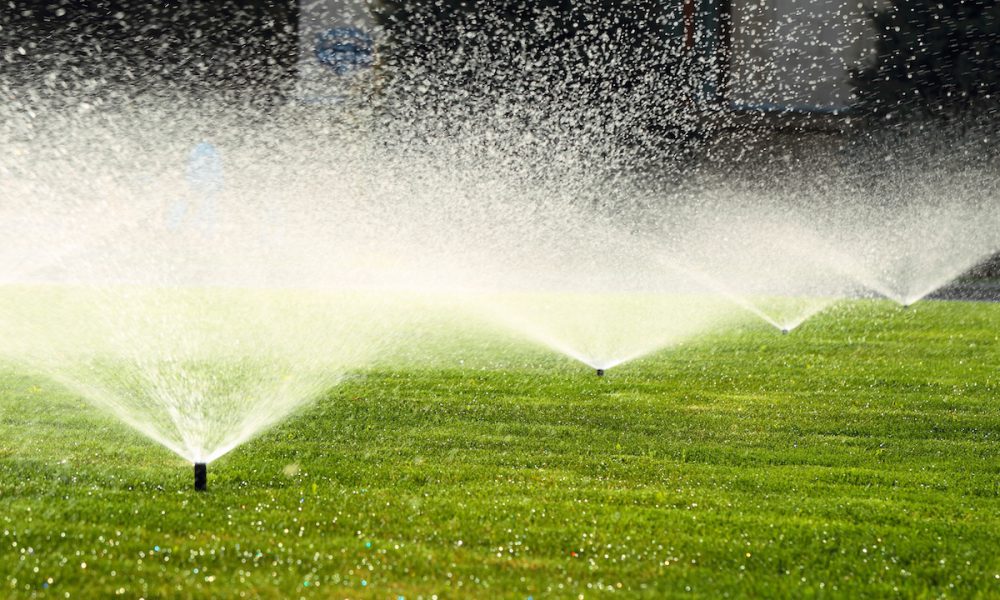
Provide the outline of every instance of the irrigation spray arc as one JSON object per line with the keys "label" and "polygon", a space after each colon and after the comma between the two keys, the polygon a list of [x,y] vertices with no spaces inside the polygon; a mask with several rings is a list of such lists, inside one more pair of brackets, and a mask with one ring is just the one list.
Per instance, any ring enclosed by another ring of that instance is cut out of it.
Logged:
{"label": "irrigation spray arc", "polygon": [[[363,289],[362,282],[331,270],[325,259],[333,254],[324,234],[331,229],[287,199],[282,201],[291,222],[303,223],[300,236],[285,239],[275,235],[275,212],[267,206],[253,207],[254,200],[278,198],[269,176],[255,182],[261,194],[245,186],[247,156],[227,151],[226,186],[221,185],[221,151],[237,145],[200,143],[191,154],[200,164],[176,160],[164,174],[125,180],[120,193],[109,185],[94,206],[66,197],[58,208],[72,226],[65,229],[86,233],[79,250],[43,272],[34,271],[0,291],[0,327],[14,340],[4,348],[8,357],[28,369],[46,375],[195,465],[195,488],[207,486],[207,465],[343,380],[346,374],[367,364],[405,331],[403,324],[391,321],[390,295]],[[100,174],[86,157],[63,162],[55,172],[72,181],[85,172]],[[40,207],[25,208],[41,223],[52,222]],[[236,206],[236,200],[251,202],[250,206]]]}
{"label": "irrigation spray arc", "polygon": [[[739,299],[759,307],[787,305],[803,314],[796,298],[810,294],[851,295],[844,274],[862,271],[829,249],[839,240],[836,226],[803,234],[803,228],[754,227],[732,248],[720,242],[717,208],[709,226],[696,216],[683,221],[685,247],[658,249],[648,240],[675,236],[649,215],[653,208],[629,209],[596,224],[578,204],[579,187],[562,185],[571,174],[555,171],[527,176],[514,165],[450,161],[451,154],[379,153],[391,174],[372,187],[372,150],[364,142],[338,146],[339,176],[325,179],[321,165],[332,160],[324,154],[304,160],[293,146],[276,153],[217,139],[191,147],[174,142],[181,133],[168,131],[170,157],[156,155],[148,162],[164,170],[144,177],[120,178],[135,165],[112,153],[110,173],[89,197],[103,201],[69,210],[69,220],[88,227],[63,227],[74,252],[64,253],[43,280],[66,291],[35,289],[1,318],[9,339],[36,340],[6,348],[28,358],[31,364],[196,465],[196,488],[207,485],[207,464],[290,414],[353,369],[362,368],[380,353],[384,340],[406,342],[406,328],[385,322],[393,292],[420,290],[453,295],[458,288],[490,293],[474,303],[493,320],[540,344],[590,365],[599,377],[618,365],[743,318]],[[50,170],[75,181],[100,172],[87,157]],[[68,127],[64,139],[82,144],[94,135],[83,127]],[[622,186],[601,191],[609,197],[639,192]],[[774,269],[775,247],[794,247]],[[115,120],[103,130],[118,133],[127,129]],[[633,223],[653,223],[640,237]],[[332,192],[338,202],[317,210]],[[112,144],[132,151],[127,137]],[[517,148],[516,141],[503,140],[499,148]],[[280,236],[277,222],[296,236]],[[758,223],[769,219],[764,209],[755,216]],[[733,226],[748,219],[733,213]],[[772,317],[784,333],[793,329]]]}
{"label": "irrigation spray arc", "polygon": [[[49,108],[17,99],[5,105],[0,170],[16,200],[2,210],[8,230],[30,221],[33,234],[7,250],[29,259],[3,279],[24,287],[0,289],[0,322],[7,355],[47,375],[195,465],[195,489],[207,488],[207,465],[290,415],[350,374],[371,365],[390,345],[415,343],[405,323],[415,308],[395,296],[415,292],[467,297],[470,312],[604,375],[607,370],[754,317],[786,334],[839,299],[879,293],[908,306],[1000,247],[994,233],[989,177],[900,179],[885,206],[869,207],[870,197],[834,170],[828,188],[812,190],[801,172],[769,192],[732,176],[719,181],[710,165],[687,166],[692,149],[616,138],[610,131],[638,131],[654,98],[690,97],[697,86],[681,77],[604,98],[608,106],[583,105],[581,89],[623,72],[612,47],[608,65],[571,63],[579,46],[543,53],[510,72],[493,68],[489,49],[458,30],[461,54],[427,59],[439,72],[397,73],[381,100],[394,110],[376,114],[350,106],[285,105],[262,113],[247,105],[208,107],[181,97],[129,101],[112,109],[83,95],[75,113],[62,110],[65,88],[38,91],[59,100]],[[665,123],[683,122],[690,107],[686,100],[657,108]],[[642,170],[659,160],[666,174]]]}

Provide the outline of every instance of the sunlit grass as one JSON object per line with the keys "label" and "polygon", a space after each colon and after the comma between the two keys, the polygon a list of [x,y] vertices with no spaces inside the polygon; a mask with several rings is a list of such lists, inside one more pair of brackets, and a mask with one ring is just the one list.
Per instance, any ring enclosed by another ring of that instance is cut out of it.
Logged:
{"label": "sunlit grass", "polygon": [[47,586],[56,595],[150,597],[219,596],[278,597],[564,597],[622,595],[658,598],[671,595],[785,597],[814,596],[992,596],[1000,594],[1000,409],[996,366],[1000,363],[1000,306],[926,301],[904,311],[885,301],[838,304],[784,337],[767,324],[745,324],[612,369],[602,380],[581,364],[512,339],[461,329],[424,332],[416,346],[343,383],[323,399],[209,466],[209,492],[194,494],[190,465],[49,382],[11,373],[2,378],[0,441],[0,595],[28,595]]}

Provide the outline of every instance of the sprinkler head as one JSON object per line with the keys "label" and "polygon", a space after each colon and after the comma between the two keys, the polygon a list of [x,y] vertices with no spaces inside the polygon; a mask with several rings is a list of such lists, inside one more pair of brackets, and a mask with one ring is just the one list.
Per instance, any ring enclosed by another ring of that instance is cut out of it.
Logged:
{"label": "sprinkler head", "polygon": [[786,328],[782,328],[780,332],[784,335],[788,335],[790,332],[790,330]]}
{"label": "sprinkler head", "polygon": [[206,463],[194,463],[194,487],[196,491],[205,491],[207,488],[207,467]]}
{"label": "sprinkler head", "polygon": [[599,377],[603,377],[605,373],[605,370],[600,368],[596,369],[596,375]]}
{"label": "sprinkler head", "polygon": [[902,304],[902,309],[908,309],[910,308],[910,304]]}

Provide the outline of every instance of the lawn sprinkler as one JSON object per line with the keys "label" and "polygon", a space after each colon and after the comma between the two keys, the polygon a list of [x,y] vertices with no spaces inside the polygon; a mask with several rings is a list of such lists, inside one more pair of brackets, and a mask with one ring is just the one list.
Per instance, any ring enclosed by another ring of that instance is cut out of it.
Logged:
{"label": "lawn sprinkler", "polygon": [[605,370],[601,368],[597,368],[599,369],[596,369],[596,375],[599,377],[603,377],[605,373]]}
{"label": "lawn sprinkler", "polygon": [[194,487],[196,491],[205,491],[207,488],[207,463],[194,463]]}
{"label": "lawn sprinkler", "polygon": [[788,335],[790,332],[791,331],[787,328],[783,328],[782,327],[781,332],[784,335]]}

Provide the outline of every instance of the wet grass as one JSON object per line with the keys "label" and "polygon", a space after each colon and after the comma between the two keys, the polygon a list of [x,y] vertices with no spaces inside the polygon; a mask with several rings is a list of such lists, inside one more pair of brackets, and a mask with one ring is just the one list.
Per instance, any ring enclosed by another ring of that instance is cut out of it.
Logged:
{"label": "wet grass", "polygon": [[611,370],[603,380],[584,367],[537,349],[494,338],[442,335],[418,351],[352,379],[295,417],[209,466],[209,493],[193,494],[191,467],[49,383],[11,373],[0,384],[0,596],[149,597],[604,597],[995,597],[1000,595],[1000,306],[928,301],[905,311],[886,303],[860,302],[835,307],[786,337],[762,325],[748,325]]}

